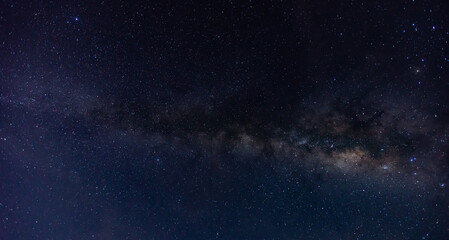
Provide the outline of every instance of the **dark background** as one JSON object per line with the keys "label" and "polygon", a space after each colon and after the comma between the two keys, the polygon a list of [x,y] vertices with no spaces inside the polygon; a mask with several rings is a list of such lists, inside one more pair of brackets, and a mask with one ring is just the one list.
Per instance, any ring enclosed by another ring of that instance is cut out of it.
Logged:
{"label": "dark background", "polygon": [[446,239],[449,234],[449,203],[447,199],[449,134],[449,51],[449,1],[409,1],[115,1],[2,1],[0,10],[0,239],[402,239]]}

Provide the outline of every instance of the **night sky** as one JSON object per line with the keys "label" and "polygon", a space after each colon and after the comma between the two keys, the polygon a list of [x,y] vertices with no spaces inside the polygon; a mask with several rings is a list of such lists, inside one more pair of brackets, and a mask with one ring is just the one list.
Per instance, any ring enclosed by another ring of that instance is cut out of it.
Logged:
{"label": "night sky", "polygon": [[362,240],[369,239],[449,239],[449,1],[395,0],[239,1],[47,1],[3,1],[0,5],[0,240],[62,239],[283,239]]}

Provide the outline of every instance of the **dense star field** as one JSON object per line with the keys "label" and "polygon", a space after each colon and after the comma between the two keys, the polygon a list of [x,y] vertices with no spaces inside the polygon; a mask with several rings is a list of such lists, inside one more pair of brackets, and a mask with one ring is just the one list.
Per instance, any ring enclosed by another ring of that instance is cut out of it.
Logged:
{"label": "dense star field", "polygon": [[0,240],[62,239],[321,239],[325,240],[408,239],[449,240],[449,1],[404,0],[386,1],[324,1],[234,1],[3,1],[0,5]]}

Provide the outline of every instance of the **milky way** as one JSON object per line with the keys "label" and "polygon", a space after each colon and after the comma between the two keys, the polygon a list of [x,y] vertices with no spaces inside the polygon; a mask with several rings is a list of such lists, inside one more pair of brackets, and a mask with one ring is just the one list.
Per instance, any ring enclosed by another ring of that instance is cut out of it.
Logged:
{"label": "milky way", "polygon": [[25,3],[10,1],[0,6],[0,239],[350,239],[447,239],[449,235],[449,157],[449,75],[448,71],[449,7],[445,1],[417,1],[354,1],[238,2],[205,3],[183,2],[76,2],[58,3],[47,1]]}

